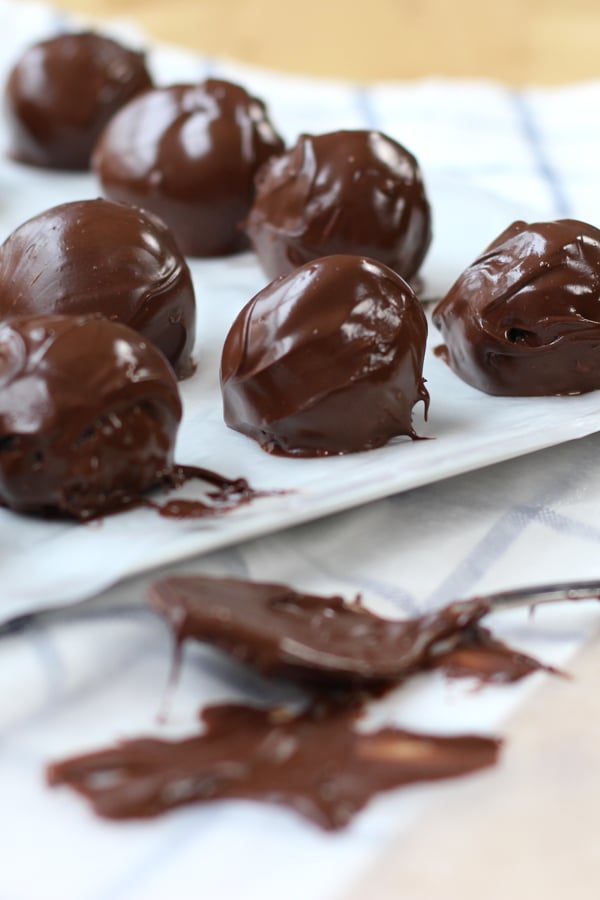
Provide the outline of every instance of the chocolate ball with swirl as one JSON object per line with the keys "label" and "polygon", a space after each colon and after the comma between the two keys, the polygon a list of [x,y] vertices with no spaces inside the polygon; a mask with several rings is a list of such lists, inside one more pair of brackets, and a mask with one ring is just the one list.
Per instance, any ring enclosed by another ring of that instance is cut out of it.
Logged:
{"label": "chocolate ball with swirl", "polygon": [[245,227],[266,274],[271,278],[284,274],[313,259],[332,254],[354,254],[367,256],[383,262],[407,280],[415,276],[427,252],[431,239],[431,214],[418,162],[404,147],[379,131],[338,131],[314,136],[303,134],[291,150],[265,164],[258,174],[256,197]]}
{"label": "chocolate ball with swirl", "polygon": [[89,169],[91,153],[102,130],[116,111],[134,96],[152,87],[152,83],[143,54],[132,51],[116,41],[91,32],[65,34],[37,43],[26,50],[9,75],[5,92],[5,105],[11,143],[10,153],[15,160],[36,166],[70,170]]}
{"label": "chocolate ball with swirl", "polygon": [[600,230],[583,222],[567,219],[529,224],[518,221],[509,226],[457,280],[447,295],[434,309],[433,320],[446,344],[436,351],[463,380],[482,391],[495,395],[530,396],[577,394],[600,388]]}
{"label": "chocolate ball with swirl", "polygon": [[271,283],[248,303],[236,318],[223,346],[221,378],[225,423],[256,440],[266,451],[291,456],[323,456],[375,448],[401,434],[416,438],[412,423],[412,408],[421,399],[427,407],[429,397],[421,374],[428,326],[423,309],[409,285],[386,265],[363,257],[337,255],[316,260]]}
{"label": "chocolate ball with swirl", "polygon": [[176,380],[165,358],[152,344],[126,326],[98,317],[56,316],[12,318],[0,324],[0,502],[11,509],[28,513],[51,513],[84,519],[122,508],[164,479],[172,467],[175,438],[182,411]]}
{"label": "chocolate ball with swirl", "polygon": [[237,85],[226,81],[211,79],[197,85],[177,85],[153,90],[127,104],[110,122],[99,141],[93,157],[93,165],[106,196],[149,209],[159,215],[171,228],[182,251],[190,256],[211,257],[233,254],[248,247],[242,227],[254,198],[254,176],[261,164],[274,154],[282,152],[283,143],[271,124],[264,104]]}
{"label": "chocolate ball with swirl", "polygon": [[30,219],[14,231],[0,248],[0,320],[13,315],[68,314],[99,314],[132,327],[158,346],[181,378],[190,374],[193,368],[191,357],[195,335],[195,299],[190,270],[167,227],[153,214],[122,204],[98,199],[70,202],[54,207]]}

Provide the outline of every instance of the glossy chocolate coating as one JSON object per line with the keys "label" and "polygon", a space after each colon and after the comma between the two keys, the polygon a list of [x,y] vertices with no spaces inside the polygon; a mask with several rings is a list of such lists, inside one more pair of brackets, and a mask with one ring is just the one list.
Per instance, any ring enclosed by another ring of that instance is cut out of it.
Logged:
{"label": "glossy chocolate coating", "polygon": [[13,315],[99,314],[128,325],[145,336],[159,347],[181,378],[192,371],[191,355],[195,334],[195,300],[190,271],[169,230],[154,215],[125,205],[99,199],[71,202],[52,208],[30,219],[14,231],[0,248],[0,320]]}
{"label": "glossy chocolate coating", "polygon": [[12,145],[11,154],[18,161],[33,165],[60,169],[81,170],[89,168],[92,150],[103,128],[118,109],[131,98],[152,86],[143,55],[129,50],[115,41],[92,33],[62,34],[37,44],[28,49],[12,70],[6,86],[5,103]]}
{"label": "glossy chocolate coating", "polygon": [[431,214],[417,162],[411,154],[390,138],[376,131],[342,131],[315,136],[302,135],[292,150],[266,163],[258,175],[256,198],[246,225],[247,231],[264,269],[270,278],[289,273],[295,268],[315,258],[336,254],[356,254],[374,258],[386,264],[407,279],[413,278],[423,260],[431,240]]}
{"label": "glossy chocolate coating", "polygon": [[421,305],[406,282],[381,263],[358,256],[334,256],[316,260],[271,283],[251,300],[237,317],[224,343],[221,376],[225,423],[250,436],[270,452],[300,456],[316,456],[357,451],[380,446],[396,435],[416,436],[412,426],[412,408],[420,400],[429,403],[421,372],[428,326]]}
{"label": "glossy chocolate coating", "polygon": [[433,320],[442,333],[446,345],[437,351],[464,381],[489,394],[519,396],[577,394],[600,388],[599,348],[600,344],[600,230],[574,219],[530,224],[517,221],[506,229],[458,279],[447,295],[434,309]]}
{"label": "glossy chocolate coating", "polygon": [[340,596],[326,597],[302,594],[285,585],[220,578],[181,576],[155,582],[150,589],[149,604],[171,624],[178,645],[189,639],[211,643],[265,675],[318,683],[320,687],[366,685],[399,680],[432,664],[436,658],[436,645],[443,641],[447,652],[461,640],[465,629],[479,621],[490,609],[485,602],[475,600],[450,605],[439,611],[409,620],[390,620],[379,617],[356,603],[346,603]]}
{"label": "glossy chocolate coating", "polygon": [[174,443],[181,412],[177,383],[165,359],[154,346],[126,326],[99,317],[43,316],[12,319],[0,324],[0,502],[14,510],[32,513],[52,512],[84,519],[125,506],[136,496],[161,482],[171,467]]}
{"label": "glossy chocolate coating", "polygon": [[241,227],[254,197],[254,175],[259,166],[271,156],[283,150],[283,143],[268,119],[264,104],[237,85],[220,80],[209,80],[199,85],[178,85],[154,90],[132,101],[113,118],[101,138],[93,157],[93,165],[106,196],[153,210],[170,226],[183,252],[191,256],[210,257],[232,254],[246,248],[248,243]]}
{"label": "glossy chocolate coating", "polygon": [[240,705],[211,706],[203,712],[206,733],[179,741],[170,742],[153,739],[130,740],[108,749],[49,765],[47,773],[49,785],[68,785],[90,801],[98,814],[111,819],[148,818],[181,805],[225,799],[257,800],[285,805],[328,831],[342,828],[378,793],[411,783],[456,777],[495,764],[501,745],[497,739],[473,736],[439,737],[388,727],[369,733],[355,730],[356,711],[316,706],[297,716],[283,709],[268,711]]}

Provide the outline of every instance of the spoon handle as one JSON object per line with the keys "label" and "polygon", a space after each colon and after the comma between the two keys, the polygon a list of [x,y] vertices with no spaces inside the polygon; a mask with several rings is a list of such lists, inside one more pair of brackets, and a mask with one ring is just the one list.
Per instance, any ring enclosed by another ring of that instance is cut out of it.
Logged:
{"label": "spoon handle", "polygon": [[513,589],[484,595],[477,598],[489,602],[491,609],[496,610],[514,608],[525,606],[568,601],[577,601],[591,599],[600,599],[600,580],[560,582]]}
{"label": "spoon handle", "polygon": [[[131,591],[115,593],[111,590],[77,603],[39,610],[17,616],[0,623],[0,637],[18,632],[34,624],[39,624],[56,622],[80,615],[109,615],[118,612],[131,612],[143,608],[145,591],[143,586],[139,586],[139,590],[134,597]],[[544,584],[481,595],[475,598],[489,604],[490,611],[494,611],[548,603],[553,603],[594,599],[600,599],[600,579],[598,580],[562,582]]]}

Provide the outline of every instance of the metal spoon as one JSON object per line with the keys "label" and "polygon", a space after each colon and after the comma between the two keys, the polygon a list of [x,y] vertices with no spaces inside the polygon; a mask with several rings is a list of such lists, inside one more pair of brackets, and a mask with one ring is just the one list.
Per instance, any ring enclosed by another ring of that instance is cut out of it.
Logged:
{"label": "metal spoon", "polygon": [[[78,603],[42,609],[11,618],[0,624],[0,637],[17,633],[33,625],[52,623],[88,615],[109,615],[118,612],[132,612],[145,608],[145,586],[155,579],[148,577],[142,584],[138,581],[120,586],[120,590],[114,588]],[[591,599],[600,599],[600,579],[596,580],[561,582],[530,586],[482,595],[477,595],[476,599],[488,603],[491,611],[501,610],[550,603],[580,601]]]}
{"label": "metal spoon", "polygon": [[493,610],[497,610],[551,603],[570,601],[579,601],[591,599],[600,599],[600,580],[591,580],[589,581],[581,581],[559,582],[514,589],[478,596],[478,599],[488,602]]}

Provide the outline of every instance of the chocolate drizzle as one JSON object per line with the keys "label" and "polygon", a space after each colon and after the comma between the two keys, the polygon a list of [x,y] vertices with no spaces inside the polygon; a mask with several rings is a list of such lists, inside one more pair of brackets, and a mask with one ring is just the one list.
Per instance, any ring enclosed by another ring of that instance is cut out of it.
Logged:
{"label": "chocolate drizzle", "polygon": [[202,713],[207,732],[175,743],[151,739],[128,740],[110,749],[81,756],[48,766],[47,776],[50,786],[68,785],[90,801],[98,814],[111,819],[144,818],[157,815],[180,805],[226,799],[258,800],[287,806],[326,830],[342,829],[377,793],[411,783],[455,777],[495,764],[501,743],[495,739],[473,736],[435,737],[387,727],[372,733],[356,731],[356,710],[315,706],[297,716],[284,710],[265,711],[238,705],[211,706]]}

